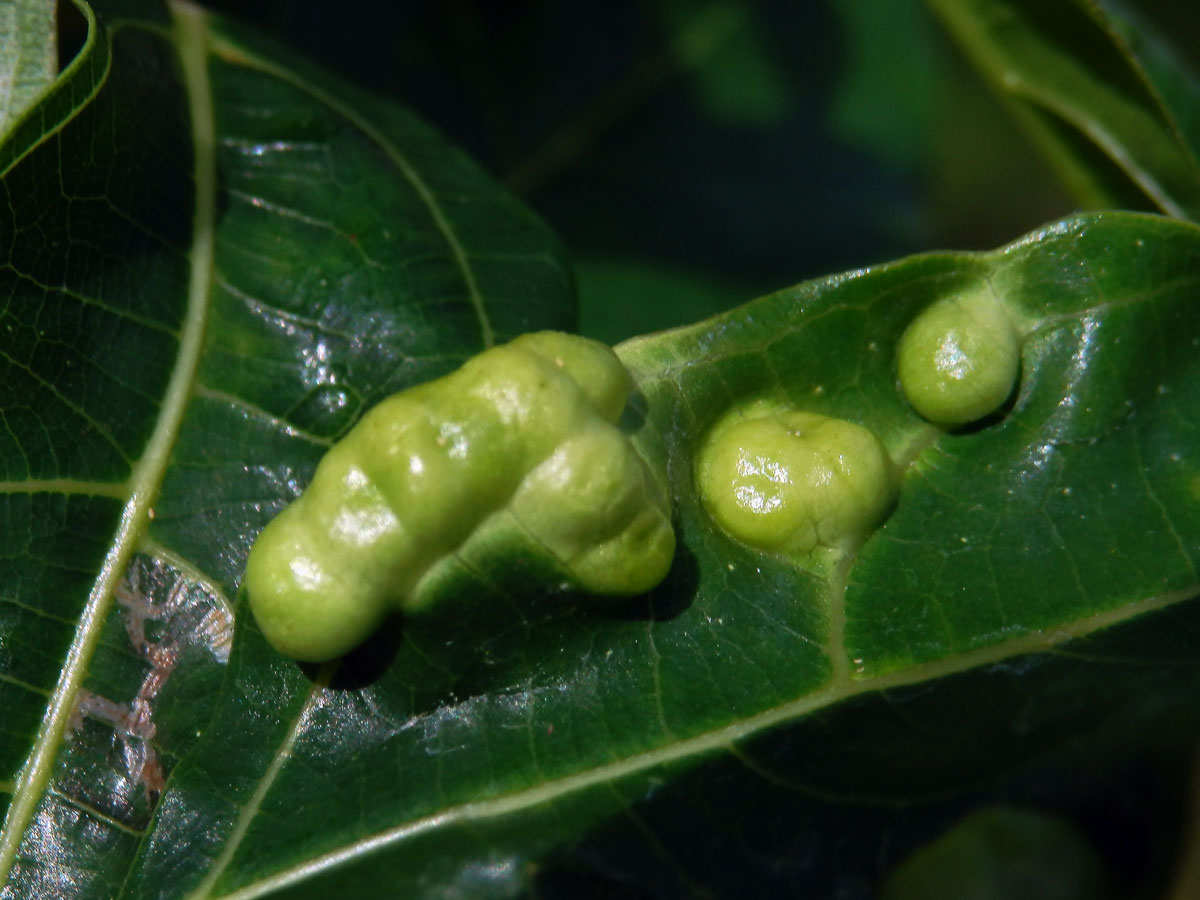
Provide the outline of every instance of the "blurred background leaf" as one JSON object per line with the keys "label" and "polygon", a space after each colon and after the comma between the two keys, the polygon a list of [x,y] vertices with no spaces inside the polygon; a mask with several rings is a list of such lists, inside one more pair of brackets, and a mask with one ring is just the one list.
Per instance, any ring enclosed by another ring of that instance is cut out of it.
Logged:
{"label": "blurred background leaf", "polygon": [[1200,108],[1200,85],[1183,61],[1139,14],[1136,26],[1121,4],[1090,0],[1050,4],[1020,0],[931,0],[930,4],[990,84],[1054,164],[1062,179],[1083,203],[1093,207],[1152,208],[1174,216],[1196,218],[1200,210],[1200,143],[1196,142]]}
{"label": "blurred background leaf", "polygon": [[918,0],[735,3],[682,0],[655,2],[419,2],[382,6],[357,0],[331,14],[326,4],[279,0],[249,9],[239,3],[216,3],[371,88],[410,104],[514,189],[562,235],[576,264],[584,332],[611,341],[697,319],[801,279],[939,246],[990,248],[1075,206]]}

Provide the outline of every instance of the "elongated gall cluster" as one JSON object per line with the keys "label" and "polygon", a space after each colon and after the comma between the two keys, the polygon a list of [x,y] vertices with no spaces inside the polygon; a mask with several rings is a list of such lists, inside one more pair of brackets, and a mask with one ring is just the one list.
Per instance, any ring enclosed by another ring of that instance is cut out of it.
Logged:
{"label": "elongated gall cluster", "polygon": [[266,639],[284,654],[311,662],[339,657],[365,639],[394,610],[414,612],[438,601],[440,587],[464,568],[464,560],[533,556],[545,560],[560,582],[589,595],[631,596],[649,590],[665,576],[675,548],[668,495],[617,425],[632,384],[626,369],[606,345],[557,331],[526,335],[480,354],[448,376],[394,395],[373,408],[321,461],[307,490],[267,525],[251,550],[243,580],[253,614]]}

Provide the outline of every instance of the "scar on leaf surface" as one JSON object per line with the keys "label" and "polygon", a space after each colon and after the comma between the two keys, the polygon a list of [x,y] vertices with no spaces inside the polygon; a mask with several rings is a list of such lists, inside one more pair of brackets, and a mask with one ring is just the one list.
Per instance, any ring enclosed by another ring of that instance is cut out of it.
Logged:
{"label": "scar on leaf surface", "polygon": [[147,805],[151,808],[165,786],[164,773],[154,743],[158,728],[154,718],[154,702],[175,669],[180,647],[169,635],[153,641],[146,635],[146,622],[159,620],[167,609],[177,605],[185,586],[181,580],[172,586],[163,604],[156,604],[142,587],[138,570],[132,569],[117,588],[116,595],[128,637],[135,652],[146,660],[149,668],[137,693],[130,702],[117,702],[85,689],[80,690],[68,721],[67,737],[81,730],[85,718],[100,722],[111,728],[120,745],[123,764],[129,779],[142,787]]}
{"label": "scar on leaf surface", "polygon": [[536,558],[557,574],[552,584],[599,596],[632,596],[649,590],[665,576],[676,549],[669,498],[661,482],[617,425],[633,383],[612,349],[598,342],[559,332],[538,332],[481,353],[445,377],[398,393],[375,406],[321,461],[308,488],[265,527],[250,552],[243,582],[258,627],[278,651],[303,661],[321,661],[338,657],[365,640],[392,611],[414,613],[433,605],[469,564],[481,560]]}
{"label": "scar on leaf surface", "polygon": [[840,549],[860,539],[880,524],[894,501],[897,487],[893,463],[879,439],[868,428],[843,420],[762,402],[727,414],[707,433],[696,459],[696,478],[703,504],[716,523],[732,537],[759,549],[804,556],[819,547]]}
{"label": "scar on leaf surface", "polygon": [[897,367],[900,386],[909,403],[922,417],[935,424],[952,428],[973,422],[997,411],[1011,395],[1019,376],[1021,349],[1019,336],[1008,311],[988,284],[981,285],[936,301],[916,317],[903,334],[897,347]]}

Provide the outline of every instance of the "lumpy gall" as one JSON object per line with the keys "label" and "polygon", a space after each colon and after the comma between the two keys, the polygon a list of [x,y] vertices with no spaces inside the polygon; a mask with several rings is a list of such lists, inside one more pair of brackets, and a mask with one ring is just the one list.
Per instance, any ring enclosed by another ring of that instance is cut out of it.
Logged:
{"label": "lumpy gall", "polygon": [[322,459],[308,488],[265,527],[250,552],[243,581],[252,612],[265,637],[277,650],[301,660],[320,661],[340,656],[368,637],[386,615],[395,610],[414,612],[437,602],[444,574],[474,556],[540,558],[558,583],[592,595],[627,596],[647,591],[664,577],[672,561],[675,545],[668,494],[616,423],[632,386],[628,372],[608,347],[592,340],[555,332],[539,332],[483,352],[446,377],[402,392],[379,403]]}
{"label": "lumpy gall", "polygon": [[734,538],[759,549],[803,555],[819,547],[838,549],[865,536],[880,523],[894,500],[896,489],[895,469],[883,445],[871,430],[845,420],[795,410],[754,408],[730,413],[713,427],[699,450],[696,466],[697,484],[706,509],[718,525]]}

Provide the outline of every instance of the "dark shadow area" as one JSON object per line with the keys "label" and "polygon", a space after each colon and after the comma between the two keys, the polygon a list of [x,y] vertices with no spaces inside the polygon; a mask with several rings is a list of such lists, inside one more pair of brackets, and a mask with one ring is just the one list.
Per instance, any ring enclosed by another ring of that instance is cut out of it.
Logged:
{"label": "dark shadow area", "polygon": [[698,561],[689,548],[681,544],[677,544],[675,556],[671,567],[663,581],[648,593],[630,599],[613,601],[611,605],[597,607],[596,615],[630,621],[667,621],[680,615],[690,607],[699,587],[700,575]]}
{"label": "dark shadow area", "polygon": [[538,870],[533,888],[529,896],[535,900],[543,898],[571,898],[575,900],[651,900],[656,895],[649,891],[623,882],[583,863],[564,858]]}
{"label": "dark shadow area", "polygon": [[984,431],[998,424],[1011,414],[1021,391],[1021,381],[1019,376],[1017,382],[1004,402],[994,412],[973,421],[948,429],[949,434],[957,436],[964,436],[973,435]]}
{"label": "dark shadow area", "polygon": [[[343,658],[328,687],[335,690],[355,691],[377,682],[393,663],[402,644],[404,633],[404,622],[402,616],[397,613],[388,616],[373,635]],[[302,668],[309,679],[314,680],[320,664],[302,664]]]}
{"label": "dark shadow area", "polygon": [[73,61],[86,42],[87,36],[87,21],[71,0],[59,0],[56,7],[56,13],[58,29],[58,68],[60,72]]}

